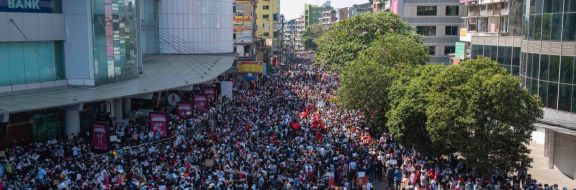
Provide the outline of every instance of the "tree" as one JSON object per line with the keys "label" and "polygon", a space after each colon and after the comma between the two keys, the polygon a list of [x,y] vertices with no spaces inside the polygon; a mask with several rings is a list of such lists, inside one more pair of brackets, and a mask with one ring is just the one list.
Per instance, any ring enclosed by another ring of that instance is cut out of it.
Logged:
{"label": "tree", "polygon": [[394,80],[406,74],[409,74],[412,67],[419,65],[424,65],[428,59],[428,53],[425,48],[420,42],[413,38],[396,34],[389,34],[378,39],[367,49],[360,53],[359,58],[349,65],[344,68],[341,73],[341,85],[338,92],[340,102],[345,108],[364,111],[367,115],[370,122],[372,118],[376,118],[375,124],[380,126],[386,122],[385,114],[388,109],[388,89]]}
{"label": "tree", "polygon": [[531,133],[536,129],[532,126],[542,115],[541,105],[538,98],[521,88],[519,79],[510,75],[500,66],[495,62],[487,58],[480,58],[466,61],[461,65],[450,66],[435,76],[431,83],[431,89],[426,98],[426,128],[431,138],[432,142],[444,145],[447,149],[454,149],[464,157],[467,164],[473,166],[479,174],[486,176],[495,172],[502,174],[518,169],[522,163],[530,163],[529,151],[526,145],[530,141]]}
{"label": "tree", "polygon": [[390,110],[386,113],[387,119],[387,127],[397,140],[404,146],[413,148],[424,155],[429,156],[438,156],[449,152],[441,144],[432,142],[425,125],[427,120],[426,111],[427,100],[426,98],[431,88],[432,79],[447,67],[443,65],[426,65],[415,68],[412,75],[405,75],[394,81],[389,91],[388,98],[390,101]]}
{"label": "tree", "polygon": [[305,28],[304,32],[302,34],[302,38],[303,44],[306,50],[314,50],[314,52],[317,48],[318,47],[315,41],[317,39],[325,32],[321,25],[315,24],[313,25],[311,25]]}
{"label": "tree", "polygon": [[355,60],[361,51],[369,48],[371,44],[379,38],[391,34],[397,34],[409,36],[415,39],[420,40],[419,36],[410,25],[402,21],[398,16],[391,13],[379,12],[359,15],[346,20],[338,22],[316,40],[318,46],[318,50],[315,56],[315,62],[329,67],[338,70]]}

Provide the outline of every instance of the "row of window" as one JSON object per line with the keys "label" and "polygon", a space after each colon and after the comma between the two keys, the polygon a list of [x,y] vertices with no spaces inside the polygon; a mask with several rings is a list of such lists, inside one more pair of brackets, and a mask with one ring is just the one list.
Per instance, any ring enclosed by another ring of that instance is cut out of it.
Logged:
{"label": "row of window", "polygon": [[548,14],[535,14],[530,16],[529,29],[528,39],[540,40],[563,41],[576,41],[576,13],[554,13]]}
{"label": "row of window", "polygon": [[472,45],[471,50],[471,57],[474,58],[481,56],[487,57],[498,62],[501,65],[514,76],[518,76],[520,67],[521,48],[519,47],[494,46]]}
{"label": "row of window", "polygon": [[[417,16],[437,16],[437,6],[417,6]],[[459,6],[446,6],[445,12],[445,16],[459,16]]]}
{"label": "row of window", "polygon": [[[417,33],[424,36],[436,36],[437,34],[437,26],[417,26],[416,29],[417,29]],[[458,26],[445,26],[445,31],[444,35],[449,36],[457,36],[458,34]]]}
{"label": "row of window", "polygon": [[[455,53],[455,46],[444,46],[444,54],[442,55],[446,55]],[[429,55],[436,55],[436,46],[427,46],[429,53]]]}
{"label": "row of window", "polygon": [[65,79],[64,72],[64,61],[63,42],[2,42],[0,45],[0,68],[0,86],[24,84],[29,83],[35,83]]}

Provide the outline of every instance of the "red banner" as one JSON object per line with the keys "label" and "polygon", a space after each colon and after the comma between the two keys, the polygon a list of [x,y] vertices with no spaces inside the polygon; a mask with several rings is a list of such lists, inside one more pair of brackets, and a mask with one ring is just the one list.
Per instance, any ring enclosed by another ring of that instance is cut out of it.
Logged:
{"label": "red banner", "polygon": [[164,138],[168,136],[168,125],[167,114],[162,112],[156,112],[154,113],[150,113],[150,125],[154,133],[159,132],[161,138]]}
{"label": "red banner", "polygon": [[178,116],[181,118],[187,119],[192,117],[192,113],[193,103],[191,102],[180,102],[178,103],[177,104]]}
{"label": "red banner", "polygon": [[94,122],[92,125],[92,145],[94,150],[104,151],[108,151],[108,147],[109,135],[107,131],[107,129],[109,125],[108,123],[100,122]]}
{"label": "red banner", "polygon": [[218,96],[215,88],[213,87],[206,87],[204,88],[203,89],[203,93],[207,95],[207,97],[213,100],[217,99],[217,95]]}
{"label": "red banner", "polygon": [[201,109],[203,111],[207,111],[208,109],[208,100],[207,95],[203,94],[195,94],[194,97],[194,103],[197,108],[197,109]]}

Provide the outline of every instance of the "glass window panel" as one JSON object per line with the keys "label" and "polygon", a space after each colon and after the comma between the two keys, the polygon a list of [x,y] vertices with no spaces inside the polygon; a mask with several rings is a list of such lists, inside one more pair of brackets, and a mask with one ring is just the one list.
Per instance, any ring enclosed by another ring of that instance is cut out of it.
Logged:
{"label": "glass window panel", "polygon": [[471,54],[471,58],[477,58],[478,54],[478,49],[481,47],[477,45],[472,45],[471,49],[472,47]]}
{"label": "glass window panel", "polygon": [[[24,45],[23,57],[23,61],[25,72],[26,82],[29,83],[35,83],[40,81],[39,76],[39,69],[40,63],[39,56],[43,56],[42,55],[38,55],[39,51],[37,51],[37,48],[41,48],[42,46],[35,43],[26,43],[26,45]],[[42,65],[42,66],[46,66],[45,65],[49,67],[49,65],[43,64]]]}
{"label": "glass window panel", "polygon": [[571,109],[571,103],[572,87],[573,89],[572,85],[565,85],[561,84],[560,86],[559,101],[558,105],[558,109],[562,111],[570,111]]}
{"label": "glass window panel", "polygon": [[511,51],[512,55],[511,56],[511,61],[513,66],[520,66],[520,54],[521,48],[517,47],[513,47]]}
{"label": "glass window panel", "polygon": [[7,44],[9,43],[0,43],[0,68],[3,68],[1,69],[0,70],[0,86],[10,85],[10,71],[9,67],[10,62],[8,60],[9,55],[8,52],[8,48]]}
{"label": "glass window panel", "polygon": [[572,83],[573,79],[574,61],[574,57],[564,56],[563,56],[561,60],[561,61],[560,82],[563,83],[574,84]]}
{"label": "glass window panel", "polygon": [[536,2],[535,1],[534,13],[539,14],[537,13],[542,13],[543,5],[543,0],[535,0]]}
{"label": "glass window panel", "polygon": [[551,36],[551,40],[558,41],[560,41],[562,36],[562,13],[552,14]]}
{"label": "glass window panel", "polygon": [[539,77],[540,80],[549,81],[549,56],[547,55],[541,55],[539,70],[540,70]]}
{"label": "glass window panel", "polygon": [[576,13],[565,13],[564,21],[563,38],[562,40],[565,41],[575,41],[576,39]]}
{"label": "glass window panel", "polygon": [[532,38],[530,39],[534,39],[537,40],[541,39],[542,31],[541,24],[542,26],[542,15],[534,15],[533,17],[534,21],[533,25],[531,25],[532,30],[531,34]]}
{"label": "glass window panel", "polygon": [[560,57],[555,55],[552,55],[548,57],[550,57],[549,64],[549,81],[556,82],[558,82],[559,77],[560,61]]}
{"label": "glass window panel", "polygon": [[544,40],[549,40],[551,39],[551,35],[552,31],[551,32],[552,22],[552,14],[543,14],[542,25],[542,34],[541,39]]}
{"label": "glass window panel", "polygon": [[459,16],[459,6],[446,6],[446,14],[444,15],[449,16]]}
{"label": "glass window panel", "polygon": [[539,75],[540,56],[540,54],[532,54],[532,71],[530,76],[533,78],[537,79]]}
{"label": "glass window panel", "polygon": [[38,65],[39,69],[40,80],[45,81],[52,80],[56,80],[56,75],[54,55],[55,55],[54,47],[53,43],[40,43],[38,47],[40,53],[38,61],[39,61]]}
{"label": "glass window panel", "polygon": [[531,79],[526,79],[525,82],[526,82],[525,86],[526,84],[526,89],[529,93],[534,94],[532,91],[533,87],[532,88],[533,83],[533,80]]}
{"label": "glass window panel", "polygon": [[548,93],[548,89],[549,83],[545,81],[540,81],[539,84],[538,93],[541,100],[545,107],[548,107],[548,101],[547,103]]}
{"label": "glass window panel", "polygon": [[552,13],[552,1],[554,0],[541,0],[542,2],[543,9],[543,13]]}
{"label": "glass window panel", "polygon": [[564,8],[565,12],[576,12],[576,0],[565,0],[565,5],[564,5],[565,7]]}
{"label": "glass window panel", "polygon": [[549,108],[557,109],[558,93],[558,84],[556,83],[550,82],[548,88],[548,92],[547,103]]}
{"label": "glass window panel", "polygon": [[512,75],[515,76],[519,76],[520,67],[516,66],[512,66]]}
{"label": "glass window panel", "polygon": [[417,16],[436,16],[437,14],[437,7],[435,6],[418,6],[417,9]]}
{"label": "glass window panel", "polygon": [[417,33],[425,36],[436,36],[436,26],[417,26]]}
{"label": "glass window panel", "polygon": [[530,90],[532,94],[538,94],[539,84],[538,80],[532,79],[530,79],[532,82],[531,90]]}
{"label": "glass window panel", "polygon": [[498,54],[498,46],[492,46],[490,47],[491,51],[491,55],[490,58],[494,60],[497,60]]}
{"label": "glass window panel", "polygon": [[532,14],[534,14],[536,11],[536,0],[529,0],[529,5],[528,3],[526,9],[529,9],[529,13]]}
{"label": "glass window panel", "polygon": [[563,6],[564,0],[551,0],[551,12],[555,13],[559,13],[563,12]]}
{"label": "glass window panel", "polygon": [[8,60],[10,63],[10,76],[11,84],[21,84],[26,83],[25,76],[25,72],[24,59],[23,61],[24,56],[23,54],[24,48],[22,44],[16,43],[10,43],[8,50],[9,56]]}
{"label": "glass window panel", "polygon": [[573,86],[572,93],[572,102],[571,100],[572,104],[571,109],[572,109],[571,111],[576,113],[576,87]]}

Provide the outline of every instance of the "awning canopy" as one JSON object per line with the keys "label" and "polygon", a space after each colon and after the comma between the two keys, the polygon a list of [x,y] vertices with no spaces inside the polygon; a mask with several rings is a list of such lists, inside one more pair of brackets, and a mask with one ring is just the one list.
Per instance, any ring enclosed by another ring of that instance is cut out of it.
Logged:
{"label": "awning canopy", "polygon": [[93,87],[70,87],[51,89],[43,89],[36,91],[27,91],[4,94],[0,94],[0,113],[12,113],[59,107],[84,103],[100,101],[125,97],[183,87],[196,84],[207,82],[217,78],[221,74],[230,69],[236,56],[232,54],[223,54],[221,55],[160,55],[148,58],[144,62],[144,73],[137,78],[125,81]]}

